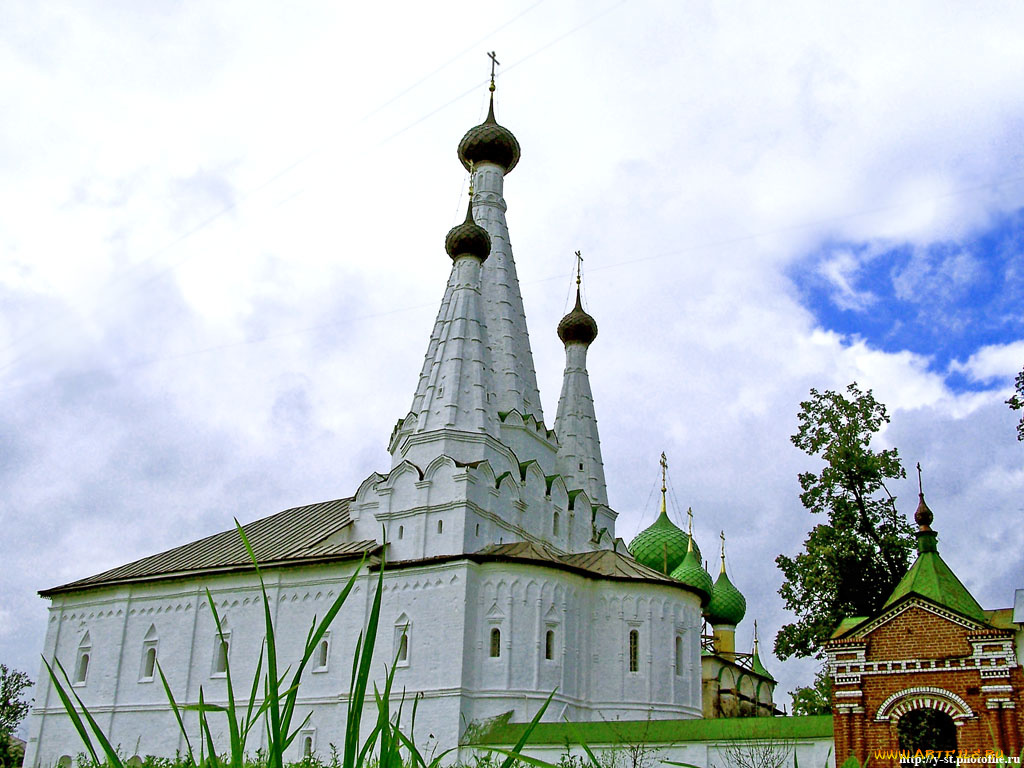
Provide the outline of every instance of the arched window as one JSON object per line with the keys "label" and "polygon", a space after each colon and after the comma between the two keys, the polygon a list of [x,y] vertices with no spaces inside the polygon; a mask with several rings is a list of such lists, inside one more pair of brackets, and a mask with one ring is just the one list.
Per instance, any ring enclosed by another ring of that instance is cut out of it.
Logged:
{"label": "arched window", "polygon": [[500,629],[496,627],[491,629],[490,633],[489,654],[491,658],[499,658],[501,654],[501,636]]}
{"label": "arched window", "polygon": [[676,676],[682,675],[683,667],[683,640],[681,636],[677,635],[675,638],[675,672]]}
{"label": "arched window", "polygon": [[554,660],[554,630],[548,629],[545,634],[545,660]]}
{"label": "arched window", "polygon": [[398,539],[400,540],[404,538],[404,526],[400,525],[398,529]]}
{"label": "arched window", "polygon": [[154,678],[156,668],[158,639],[155,625],[151,624],[143,640],[142,656],[140,668],[140,674],[139,678],[140,682],[151,682]]}
{"label": "arched window", "polygon": [[213,661],[211,674],[214,676],[224,676],[227,672],[231,641],[231,633],[228,626],[227,618],[222,618],[220,624],[220,630],[218,633],[215,628]]}
{"label": "arched window", "polygon": [[628,648],[629,672],[638,672],[639,664],[639,632],[635,628],[629,631]]}
{"label": "arched window", "polygon": [[552,527],[553,535],[559,535],[559,515],[557,511],[553,513]]}
{"label": "arched window", "polygon": [[441,534],[443,530],[443,521],[438,519],[437,524],[437,534]]}
{"label": "arched window", "polygon": [[314,667],[314,671],[324,671],[328,668],[330,644],[329,635],[325,634],[324,638],[320,642],[317,648]]}
{"label": "arched window", "polygon": [[408,615],[404,612],[395,620],[394,631],[394,641],[393,652],[396,665],[404,667],[408,666],[410,662],[410,651],[411,621]]}
{"label": "arched window", "polygon": [[303,758],[310,758],[312,755],[312,736],[305,736],[303,740],[303,745],[302,750]]}
{"label": "arched window", "polygon": [[82,638],[78,647],[77,660],[75,671],[74,684],[83,685],[86,683],[91,656],[91,639],[88,630]]}
{"label": "arched window", "polygon": [[400,637],[398,653],[397,658],[399,662],[404,662],[408,660],[408,636],[407,632],[403,632]]}

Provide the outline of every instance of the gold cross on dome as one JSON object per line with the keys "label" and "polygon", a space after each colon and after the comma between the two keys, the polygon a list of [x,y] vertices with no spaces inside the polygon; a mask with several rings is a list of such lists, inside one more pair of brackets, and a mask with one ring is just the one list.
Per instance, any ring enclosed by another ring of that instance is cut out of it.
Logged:
{"label": "gold cross on dome", "polygon": [[663,494],[666,490],[667,459],[663,451],[660,458],[660,464],[662,471],[662,489]]}
{"label": "gold cross on dome", "polygon": [[491,61],[491,73],[490,90],[492,93],[495,89],[495,69],[496,65],[500,65],[496,58],[496,52],[492,51],[487,54]]}
{"label": "gold cross on dome", "polygon": [[577,270],[576,283],[579,288],[581,281],[581,267],[583,259],[582,255],[580,250],[576,250],[575,254],[577,261]]}

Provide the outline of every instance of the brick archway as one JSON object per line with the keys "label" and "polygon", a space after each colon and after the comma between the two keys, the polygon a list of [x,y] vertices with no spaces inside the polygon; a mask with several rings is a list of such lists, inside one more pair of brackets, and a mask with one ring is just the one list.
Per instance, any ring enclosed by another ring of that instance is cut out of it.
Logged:
{"label": "brick archway", "polygon": [[904,714],[917,709],[928,708],[937,710],[949,715],[957,726],[962,725],[964,721],[975,717],[974,712],[963,698],[943,688],[924,686],[906,689],[890,695],[879,707],[875,717],[876,722],[897,722]]}

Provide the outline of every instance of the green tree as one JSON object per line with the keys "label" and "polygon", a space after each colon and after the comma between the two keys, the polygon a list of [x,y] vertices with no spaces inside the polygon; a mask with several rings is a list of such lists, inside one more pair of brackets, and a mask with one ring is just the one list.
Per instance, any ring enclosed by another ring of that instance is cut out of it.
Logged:
{"label": "green tree", "polygon": [[14,760],[15,756],[9,753],[10,745],[10,739],[29,710],[29,703],[22,699],[22,693],[33,685],[27,674],[8,668],[5,664],[0,664],[0,765],[5,767],[17,764]]}
{"label": "green tree", "polygon": [[792,715],[797,716],[822,715],[831,713],[832,680],[824,667],[815,675],[814,683],[810,686],[798,688],[788,693],[792,698]]}
{"label": "green tree", "polygon": [[775,654],[780,658],[817,655],[839,621],[848,616],[870,616],[878,611],[906,571],[914,541],[911,526],[896,510],[895,499],[884,484],[887,480],[906,477],[896,449],[873,450],[869,443],[889,419],[884,405],[876,401],[871,391],[862,392],[854,381],[844,393],[810,391],[810,400],[801,403],[798,432],[790,438],[795,446],[809,455],[822,458],[825,464],[820,473],[800,473],[801,502],[811,513],[828,515],[828,522],[816,525],[805,540],[804,551],[793,558],[781,555],[775,560],[785,579],[779,591],[787,608],[799,616],[797,621],[782,627],[775,639]]}
{"label": "green tree", "polygon": [[[1009,398],[1006,402],[1012,410],[1020,410],[1024,409],[1024,369],[1017,376],[1015,382],[1015,394]],[[1017,428],[1018,441],[1024,441],[1024,416],[1023,414]]]}

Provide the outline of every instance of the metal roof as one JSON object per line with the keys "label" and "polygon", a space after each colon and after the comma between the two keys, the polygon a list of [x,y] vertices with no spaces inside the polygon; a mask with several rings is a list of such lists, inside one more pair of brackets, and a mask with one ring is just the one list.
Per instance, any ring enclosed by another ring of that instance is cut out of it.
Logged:
{"label": "metal roof", "polygon": [[[243,528],[261,566],[350,558],[375,551],[380,545],[372,540],[354,542],[326,543],[327,539],[350,523],[348,511],[350,497],[292,508],[246,524]],[[232,528],[205,538],[118,567],[86,578],[41,591],[43,597],[79,590],[114,584],[172,578],[200,573],[252,568],[251,560],[236,529]]]}

